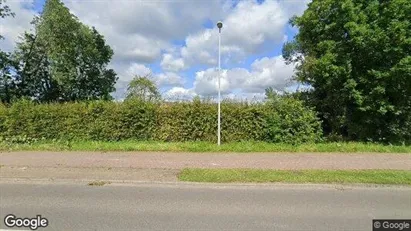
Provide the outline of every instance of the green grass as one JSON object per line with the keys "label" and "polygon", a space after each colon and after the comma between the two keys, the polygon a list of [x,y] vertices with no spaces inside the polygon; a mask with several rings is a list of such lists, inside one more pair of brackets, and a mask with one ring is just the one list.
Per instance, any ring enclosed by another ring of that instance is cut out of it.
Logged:
{"label": "green grass", "polygon": [[380,184],[411,185],[411,171],[395,170],[302,170],[298,171],[288,170],[269,170],[247,169],[196,169],[188,168],[182,170],[178,177],[180,181],[197,182],[230,183],[232,182],[267,183],[273,182],[292,183],[320,183],[335,184],[333,183],[344,184],[350,183],[354,184],[358,183],[365,184]]}
{"label": "green grass", "polygon": [[3,151],[89,151],[159,151],[182,152],[353,152],[372,152],[395,153],[411,153],[411,146],[403,145],[386,145],[370,143],[358,143],[354,142],[340,143],[328,143],[306,144],[295,145],[278,143],[252,142],[246,142],[224,143],[219,147],[215,143],[203,142],[173,142],[135,141],[126,141],[109,142],[91,141],[74,141],[70,142],[62,141],[40,141],[29,144],[19,144],[0,142],[0,150]]}

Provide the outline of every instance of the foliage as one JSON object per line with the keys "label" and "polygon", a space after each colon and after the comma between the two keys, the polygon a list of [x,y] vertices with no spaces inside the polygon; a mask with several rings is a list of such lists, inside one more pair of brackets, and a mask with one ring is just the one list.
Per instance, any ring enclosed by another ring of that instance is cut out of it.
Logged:
{"label": "foliage", "polygon": [[[33,32],[25,32],[17,46],[12,58],[14,62],[2,67],[7,77],[7,81],[13,89],[0,99],[4,102],[10,103],[12,98],[28,97],[40,102],[90,100],[100,99],[104,100],[113,99],[109,94],[115,90],[114,85],[117,79],[115,72],[111,69],[106,68],[113,54],[112,49],[106,44],[103,36],[94,28],[90,28],[79,21],[63,4],[60,0],[47,0],[42,13],[40,17],[35,17],[32,23],[34,28]],[[10,68],[15,68],[15,75],[10,77]]]}
{"label": "foliage", "polygon": [[[197,101],[189,103],[157,103],[131,99],[122,103],[99,101],[93,101],[74,103],[62,103],[38,104],[29,100],[24,100],[13,103],[10,107],[0,106],[0,136],[7,137],[23,136],[28,138],[39,139],[113,141],[126,140],[130,139],[144,141],[148,140],[165,141],[204,141],[215,142],[217,127],[217,107],[213,103]],[[258,141],[291,143],[314,142],[321,140],[321,126],[312,110],[303,106],[302,102],[289,98],[276,103],[256,104],[226,102],[222,103],[222,138],[223,142],[242,141]]]}
{"label": "foliage", "polygon": [[275,91],[273,87],[269,87],[265,89],[265,93],[266,99],[270,100],[274,100],[278,98],[279,96],[277,92]]}
{"label": "foliage", "polygon": [[128,86],[126,99],[137,99],[145,101],[157,101],[161,99],[161,95],[155,83],[151,80],[151,76],[150,75],[146,75],[144,76],[135,76]]}
{"label": "foliage", "polygon": [[299,143],[316,141],[320,141],[319,137],[322,135],[322,131],[317,128],[321,127],[321,123],[316,116],[315,112],[304,106],[302,101],[297,100],[291,97],[285,97],[273,101],[269,101],[267,104],[271,109],[266,119],[267,123],[267,140],[274,142],[288,142]]}
{"label": "foliage", "polygon": [[0,51],[0,99],[2,103],[8,103],[12,101],[19,94],[16,87],[16,81],[12,81],[17,78],[16,77],[15,72],[18,65],[11,57],[11,54],[6,52]]}
{"label": "foliage", "polygon": [[[9,102],[11,101],[11,97],[10,96],[13,92],[13,86],[11,80],[13,76],[12,73],[13,69],[16,65],[11,58],[9,53],[5,52],[0,49],[0,98],[1,102],[5,102],[5,101]],[[0,19],[3,19],[7,17],[14,17],[15,15],[11,10],[9,6],[4,4],[7,2],[4,0],[0,0]],[[4,39],[4,38],[0,33],[0,40]]]}
{"label": "foliage", "polygon": [[411,141],[411,2],[407,0],[379,1],[356,0],[314,0],[309,4],[307,9],[302,16],[292,18],[291,24],[300,30],[294,41],[285,44],[283,51],[284,58],[289,62],[294,62],[298,64],[295,79],[312,86],[314,90],[306,95],[310,104],[314,106],[322,120],[326,134],[336,134],[343,135],[352,140],[358,140],[401,143]]}

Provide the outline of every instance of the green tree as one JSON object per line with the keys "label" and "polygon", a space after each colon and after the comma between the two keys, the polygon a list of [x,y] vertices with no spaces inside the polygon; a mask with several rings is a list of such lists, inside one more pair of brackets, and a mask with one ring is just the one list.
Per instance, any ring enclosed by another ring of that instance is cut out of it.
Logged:
{"label": "green tree", "polygon": [[143,76],[135,76],[128,86],[127,91],[126,99],[137,99],[145,101],[157,101],[161,99],[161,95],[156,85],[152,79],[151,80],[151,75],[147,75]]}
{"label": "green tree", "polygon": [[[0,98],[1,102],[6,103],[10,102],[14,93],[15,86],[13,80],[14,76],[13,73],[17,64],[11,59],[11,54],[0,50]],[[5,5],[6,0],[0,0],[0,19],[4,19],[6,17],[14,17],[15,15],[11,10],[9,6]],[[0,40],[5,39],[0,33]]]}
{"label": "green tree", "polygon": [[51,74],[51,60],[47,54],[47,46],[39,40],[36,33],[31,33],[25,32],[22,38],[22,42],[17,44],[17,50],[15,51],[13,59],[18,61],[19,65],[17,69],[18,71],[15,80],[19,89],[18,93],[21,94],[17,97],[31,97],[40,102],[48,102],[61,100],[61,95],[60,86]]}
{"label": "green tree", "polygon": [[342,134],[351,139],[393,142],[411,142],[411,2],[407,0],[394,0],[390,1],[372,0],[313,0],[301,17],[291,18],[291,24],[300,30],[293,41],[285,44],[283,48],[283,56],[289,62],[297,63],[296,79],[313,87],[312,91],[308,94],[309,100],[320,114],[324,122],[324,129],[326,133],[333,133]]}
{"label": "green tree", "polygon": [[103,36],[99,34],[95,28],[91,28],[81,23],[63,4],[60,0],[47,0],[41,16],[33,20],[34,29],[33,33],[26,32],[19,43],[15,52],[14,57],[16,61],[19,65],[17,83],[20,95],[32,98],[41,102],[62,101],[94,100],[99,99],[107,100],[112,98],[110,94],[115,90],[114,85],[117,79],[116,74],[113,70],[106,68],[113,54],[112,49],[106,44]]}
{"label": "green tree", "polygon": [[15,79],[16,77],[16,68],[18,65],[13,60],[10,56],[12,56],[8,53],[0,51],[0,99],[2,103],[9,103],[15,98],[16,98],[17,91]]}
{"label": "green tree", "polygon": [[279,97],[277,92],[275,91],[273,87],[269,87],[265,89],[265,93],[266,99],[270,100],[274,100],[278,98]]}

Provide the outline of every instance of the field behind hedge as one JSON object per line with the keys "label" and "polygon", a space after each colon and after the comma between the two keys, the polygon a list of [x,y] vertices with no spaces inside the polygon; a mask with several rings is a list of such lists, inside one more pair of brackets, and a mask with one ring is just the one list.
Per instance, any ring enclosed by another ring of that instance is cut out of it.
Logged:
{"label": "field behind hedge", "polygon": [[[215,103],[198,101],[174,103],[159,102],[155,103],[135,100],[120,102],[97,101],[57,104],[37,104],[26,100],[14,103],[10,106],[0,105],[0,137],[25,137],[29,139],[113,141],[125,140],[178,142],[187,141],[204,141],[215,142],[217,127],[217,107]],[[315,142],[322,140],[321,124],[314,111],[304,106],[302,102],[292,98],[281,98],[280,100],[258,103],[234,102],[226,101],[222,103],[222,142],[249,141],[260,141],[280,143],[292,143]]]}

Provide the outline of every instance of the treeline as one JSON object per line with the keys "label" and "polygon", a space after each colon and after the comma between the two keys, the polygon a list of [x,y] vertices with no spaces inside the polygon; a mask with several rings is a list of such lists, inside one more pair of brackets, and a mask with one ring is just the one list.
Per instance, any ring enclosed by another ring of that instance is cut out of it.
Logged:
{"label": "treeline", "polygon": [[314,107],[323,123],[324,135],[339,136],[345,139],[352,140],[394,143],[411,143],[411,1],[407,0],[376,1],[364,0],[313,0],[305,11],[302,16],[291,18],[291,24],[300,30],[293,41],[287,43],[283,48],[283,56],[287,61],[296,63],[297,67],[295,76],[296,80],[312,87],[312,91],[303,94],[302,99],[309,105]]}

